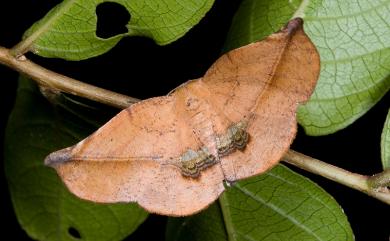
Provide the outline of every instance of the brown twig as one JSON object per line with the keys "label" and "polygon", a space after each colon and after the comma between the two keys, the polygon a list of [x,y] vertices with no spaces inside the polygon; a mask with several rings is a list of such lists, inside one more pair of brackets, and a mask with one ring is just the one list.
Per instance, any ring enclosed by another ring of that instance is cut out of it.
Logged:
{"label": "brown twig", "polygon": [[284,161],[307,171],[321,176],[354,189],[365,193],[386,203],[390,205],[390,193],[378,190],[378,187],[374,188],[369,184],[372,177],[350,172],[341,168],[332,165],[319,160],[291,150],[289,150],[285,155],[283,159]]}
{"label": "brown twig", "polygon": [[9,49],[0,47],[0,63],[1,63],[21,73],[25,74],[35,80],[40,85],[64,92],[90,99],[98,102],[119,108],[125,108],[134,103],[140,101],[134,98],[104,89],[84,83],[66,76],[54,72],[34,63],[23,56],[16,57],[12,55]]}

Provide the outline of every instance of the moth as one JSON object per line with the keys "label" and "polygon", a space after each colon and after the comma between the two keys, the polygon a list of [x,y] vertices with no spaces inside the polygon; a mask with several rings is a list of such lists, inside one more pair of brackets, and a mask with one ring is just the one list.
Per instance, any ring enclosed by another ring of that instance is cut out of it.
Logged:
{"label": "moth", "polygon": [[315,47],[303,30],[303,19],[297,18],[287,23],[281,30],[262,40],[231,51],[220,57],[201,78],[189,81],[165,96],[148,99],[132,105],[121,112],[90,136],[75,145],[53,153],[46,158],[45,163],[55,169],[69,190],[80,198],[102,203],[125,202],[136,202],[150,212],[173,216],[189,215],[200,211],[216,200],[225,189],[224,181],[231,182],[263,173],[277,164],[289,147],[297,131],[296,110],[299,104],[307,101],[312,93],[318,78],[320,67],[319,56]]}

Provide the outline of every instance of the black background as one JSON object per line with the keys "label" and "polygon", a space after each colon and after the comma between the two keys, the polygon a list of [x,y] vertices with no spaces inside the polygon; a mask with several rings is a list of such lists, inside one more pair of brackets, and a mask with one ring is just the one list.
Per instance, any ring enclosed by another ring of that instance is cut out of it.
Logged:
{"label": "black background", "polygon": [[[141,38],[125,38],[107,54],[81,62],[72,62],[56,59],[46,59],[29,54],[28,57],[48,68],[71,77],[138,98],[146,98],[165,94],[181,83],[201,76],[220,54],[233,15],[241,1],[229,1],[217,0],[212,9],[201,22],[182,38],[168,46],[157,46],[152,40]],[[390,102],[388,93],[381,101],[365,115],[347,128],[332,135],[321,137],[306,137],[300,127],[293,149],[354,172],[368,175],[381,171],[380,158],[380,135]],[[293,168],[293,169],[315,181],[334,197],[343,208],[350,222],[357,240],[389,240],[390,228],[390,207],[359,192],[303,171]],[[24,31],[34,22],[44,16],[46,12],[61,1],[35,0],[25,0],[21,1],[1,1],[0,6],[0,46],[11,47],[19,41]],[[3,168],[1,165],[2,221],[2,237],[9,237],[4,240],[30,240],[18,223],[12,208]],[[0,132],[2,141],[7,119],[14,102],[18,73],[0,65],[0,90],[2,109]],[[117,7],[109,4],[98,8],[99,20],[98,36],[106,37],[125,30],[124,26],[130,16],[124,11],[119,14]],[[126,240],[163,240],[166,217],[151,215],[145,223]]]}

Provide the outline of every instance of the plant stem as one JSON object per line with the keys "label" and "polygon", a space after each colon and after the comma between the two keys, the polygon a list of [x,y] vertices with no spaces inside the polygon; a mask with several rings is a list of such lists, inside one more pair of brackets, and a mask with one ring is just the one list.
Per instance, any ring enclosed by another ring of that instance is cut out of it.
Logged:
{"label": "plant stem", "polygon": [[382,172],[369,177],[368,181],[368,185],[373,189],[382,189],[382,188],[390,192],[390,190],[386,188],[390,187],[390,169],[387,169]]}
{"label": "plant stem", "polygon": [[[105,104],[124,109],[140,100],[87,84],[54,72],[44,68],[26,59],[25,56],[15,57],[11,54],[9,49],[0,47],[0,63],[5,65],[17,71],[27,75],[36,81],[40,85],[64,92],[90,99]],[[284,157],[284,161],[305,170],[319,175],[334,181],[365,193],[390,205],[390,192],[382,192],[379,190],[390,183],[390,171],[386,171],[371,177],[349,172],[349,171],[340,168],[291,150],[289,150]]]}
{"label": "plant stem", "polygon": [[24,56],[14,57],[8,49],[0,47],[0,63],[5,65],[19,72],[27,75],[36,81],[40,85],[57,90],[90,99],[96,101],[119,108],[125,108],[134,103],[140,101],[134,98],[87,84],[63,75],[54,72],[44,68],[41,66],[36,64],[29,60]]}
{"label": "plant stem", "polygon": [[341,168],[334,166],[316,159],[294,151],[290,149],[285,155],[283,159],[284,161],[307,171],[321,176],[354,189],[365,193],[386,203],[390,205],[390,193],[386,192],[379,192],[372,188],[369,184],[369,180],[371,180],[371,177],[350,172]]}

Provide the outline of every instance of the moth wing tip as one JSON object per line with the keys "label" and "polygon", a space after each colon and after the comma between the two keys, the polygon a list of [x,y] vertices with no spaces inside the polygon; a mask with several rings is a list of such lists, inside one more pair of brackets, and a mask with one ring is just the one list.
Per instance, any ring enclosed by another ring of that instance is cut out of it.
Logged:
{"label": "moth wing tip", "polygon": [[44,163],[47,166],[54,167],[60,164],[62,164],[70,160],[71,158],[71,153],[72,147],[67,147],[69,148],[62,149],[51,153],[45,158]]}

